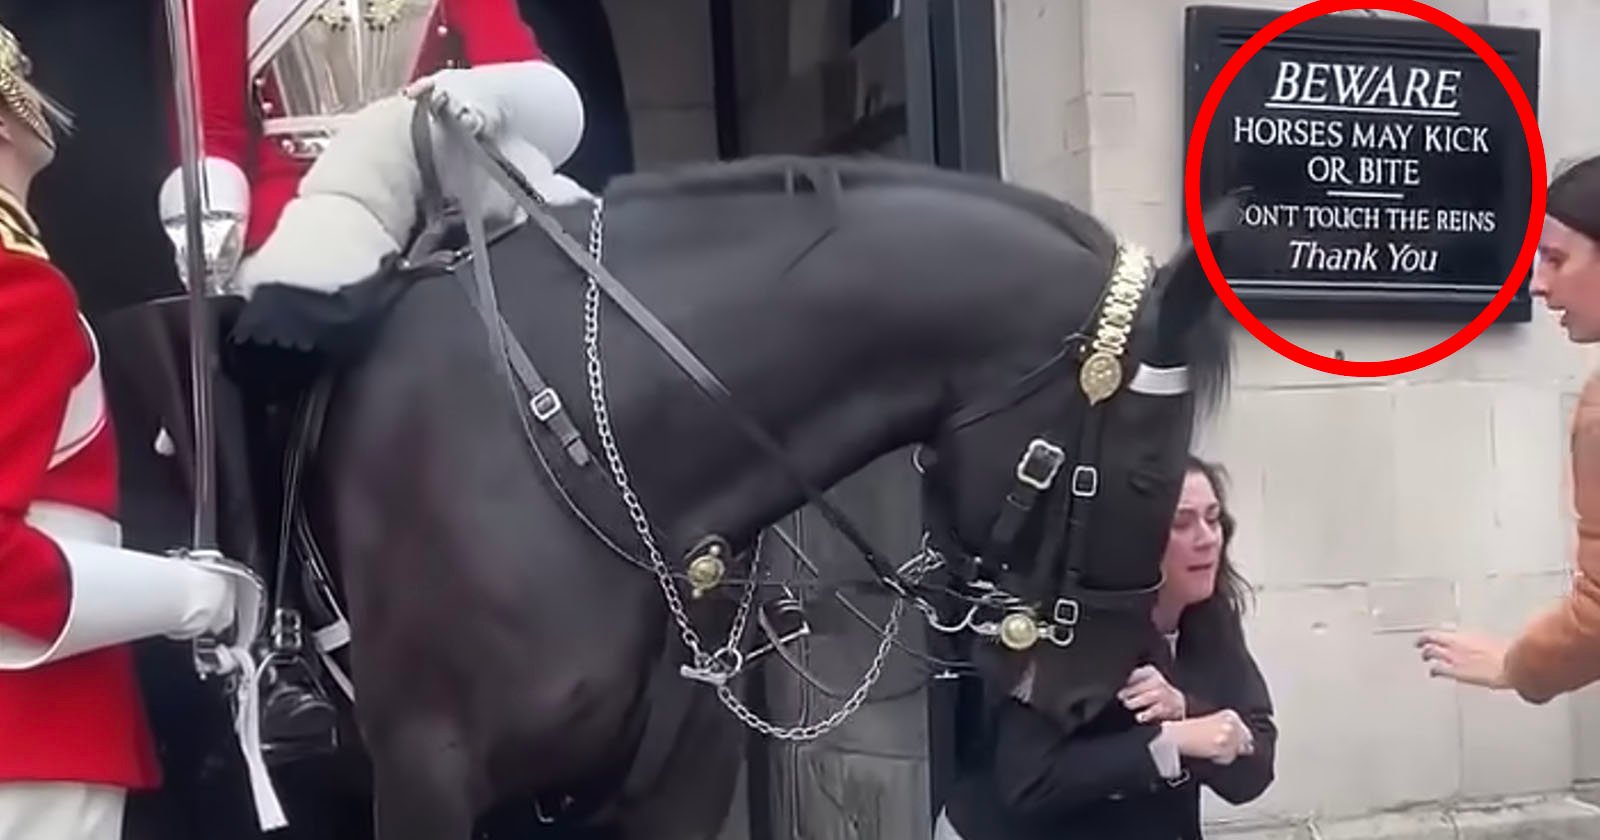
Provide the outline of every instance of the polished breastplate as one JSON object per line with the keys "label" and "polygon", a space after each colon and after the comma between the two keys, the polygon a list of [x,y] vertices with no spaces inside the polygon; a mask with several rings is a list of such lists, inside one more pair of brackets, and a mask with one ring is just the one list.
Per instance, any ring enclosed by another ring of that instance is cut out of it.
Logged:
{"label": "polished breastplate", "polygon": [[325,0],[269,59],[263,75],[270,79],[277,95],[263,107],[264,133],[279,139],[286,151],[296,156],[314,157],[326,143],[341,116],[348,115],[377,100],[395,94],[411,81],[439,0]]}

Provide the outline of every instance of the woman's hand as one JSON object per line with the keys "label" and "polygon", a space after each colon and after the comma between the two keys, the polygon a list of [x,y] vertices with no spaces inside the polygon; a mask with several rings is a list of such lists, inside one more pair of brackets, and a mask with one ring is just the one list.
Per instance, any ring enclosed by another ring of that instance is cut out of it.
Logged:
{"label": "woman's hand", "polygon": [[1183,694],[1168,683],[1159,670],[1152,666],[1146,665],[1133,670],[1124,688],[1118,693],[1118,697],[1127,709],[1135,713],[1136,719],[1140,724],[1155,721],[1180,721],[1186,716],[1186,702]]}
{"label": "woman's hand", "polygon": [[1239,755],[1251,755],[1254,751],[1253,734],[1237,713],[1229,708],[1204,717],[1163,723],[1163,729],[1170,734],[1182,756],[1208,760],[1221,765],[1231,764]]}
{"label": "woman's hand", "polygon": [[1430,676],[1447,677],[1459,682],[1498,690],[1510,687],[1505,668],[1505,661],[1508,645],[1500,640],[1476,634],[1437,630],[1422,634],[1416,642],[1424,662],[1430,663]]}

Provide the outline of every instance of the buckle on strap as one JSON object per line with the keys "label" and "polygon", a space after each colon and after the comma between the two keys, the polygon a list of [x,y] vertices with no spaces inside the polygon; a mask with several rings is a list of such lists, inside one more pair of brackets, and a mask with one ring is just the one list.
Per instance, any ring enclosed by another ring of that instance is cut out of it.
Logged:
{"label": "buckle on strap", "polygon": [[1099,476],[1097,468],[1091,464],[1080,464],[1075,467],[1073,471],[1070,485],[1072,494],[1080,498],[1090,498],[1098,494]]}
{"label": "buckle on strap", "polygon": [[1016,477],[1020,482],[1042,492],[1048,490],[1056,478],[1066,458],[1066,454],[1063,449],[1041,438],[1036,438],[1029,444],[1027,449],[1017,464]]}
{"label": "buckle on strap", "polygon": [[541,422],[546,422],[560,412],[563,407],[561,399],[552,388],[547,387],[534,394],[530,400],[529,404],[535,418]]}

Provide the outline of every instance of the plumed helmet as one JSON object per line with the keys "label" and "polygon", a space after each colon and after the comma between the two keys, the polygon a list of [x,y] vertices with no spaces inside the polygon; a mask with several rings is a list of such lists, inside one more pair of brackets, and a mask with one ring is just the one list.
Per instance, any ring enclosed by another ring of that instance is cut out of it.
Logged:
{"label": "plumed helmet", "polygon": [[15,35],[0,23],[0,101],[21,119],[49,145],[54,146],[54,135],[50,125],[51,121],[65,129],[71,126],[70,116],[59,106],[37,89],[29,80],[33,65]]}

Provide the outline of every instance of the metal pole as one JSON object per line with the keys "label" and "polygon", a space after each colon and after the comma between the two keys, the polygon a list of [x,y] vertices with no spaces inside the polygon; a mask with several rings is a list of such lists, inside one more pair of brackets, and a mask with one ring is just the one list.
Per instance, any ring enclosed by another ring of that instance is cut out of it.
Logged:
{"label": "metal pole", "polygon": [[211,386],[212,353],[211,342],[212,327],[207,299],[210,289],[207,254],[202,227],[203,216],[204,174],[200,169],[201,141],[198,119],[198,98],[194,74],[194,44],[191,26],[193,0],[166,0],[184,200],[185,247],[180,249],[180,268],[187,276],[190,319],[190,364],[193,412],[194,512],[191,549],[199,552],[217,549],[216,522],[215,457]]}

